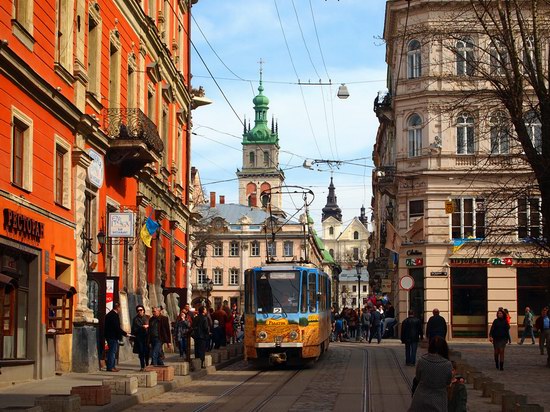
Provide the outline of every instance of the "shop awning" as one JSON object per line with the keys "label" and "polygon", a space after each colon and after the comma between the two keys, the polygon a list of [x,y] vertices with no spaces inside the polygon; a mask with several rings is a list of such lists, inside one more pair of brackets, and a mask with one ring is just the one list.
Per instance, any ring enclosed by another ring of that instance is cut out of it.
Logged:
{"label": "shop awning", "polygon": [[10,276],[0,273],[0,288],[3,288],[11,290],[12,288],[16,288],[17,286],[17,280]]}
{"label": "shop awning", "polygon": [[50,278],[46,278],[46,294],[51,295],[66,295],[68,298],[76,294],[76,289],[72,286],[58,280]]}

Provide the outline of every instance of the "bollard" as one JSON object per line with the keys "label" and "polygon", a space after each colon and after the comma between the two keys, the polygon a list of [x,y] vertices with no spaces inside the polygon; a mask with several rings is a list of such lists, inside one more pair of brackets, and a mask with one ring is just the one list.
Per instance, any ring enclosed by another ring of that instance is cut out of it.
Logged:
{"label": "bollard", "polygon": [[491,403],[497,405],[502,405],[503,397],[506,395],[510,395],[514,394],[514,392],[506,390],[494,390],[494,388],[491,392]]}
{"label": "bollard", "polygon": [[486,376],[482,375],[478,376],[477,375],[474,379],[473,386],[474,384],[474,389],[478,390],[482,390],[483,388],[483,383],[487,381],[491,381],[492,383],[492,379]]}
{"label": "bollard", "polygon": [[490,381],[487,381],[482,384],[482,397],[491,397],[491,391],[494,390],[504,390],[504,384]]}
{"label": "bollard", "polygon": [[468,370],[466,374],[466,379],[467,383],[472,384],[473,384],[476,377],[482,376],[482,373],[478,371],[476,371]]}
{"label": "bollard", "polygon": [[521,405],[527,403],[527,396],[523,395],[519,395],[514,393],[510,395],[503,395],[502,398],[502,412],[515,412],[516,410],[516,406],[517,404]]}

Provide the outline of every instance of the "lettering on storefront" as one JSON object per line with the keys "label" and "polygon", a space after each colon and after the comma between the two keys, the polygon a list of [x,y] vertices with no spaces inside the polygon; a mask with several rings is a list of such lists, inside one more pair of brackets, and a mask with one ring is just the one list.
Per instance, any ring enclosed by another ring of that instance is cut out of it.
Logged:
{"label": "lettering on storefront", "polygon": [[4,208],[4,229],[8,232],[20,235],[38,241],[44,237],[44,224],[10,209]]}

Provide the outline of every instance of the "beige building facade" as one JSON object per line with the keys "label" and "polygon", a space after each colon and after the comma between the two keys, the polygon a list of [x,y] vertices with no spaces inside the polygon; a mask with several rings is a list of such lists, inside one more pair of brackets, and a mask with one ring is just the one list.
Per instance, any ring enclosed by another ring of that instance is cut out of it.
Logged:
{"label": "beige building facade", "polygon": [[[504,109],[495,101],[484,98],[482,92],[489,84],[474,76],[471,65],[491,64],[490,54],[484,54],[479,50],[489,50],[489,40],[483,37],[471,22],[466,24],[466,14],[459,14],[464,22],[457,19],[449,2],[395,0],[387,2],[384,35],[387,47],[388,90],[380,93],[375,101],[375,111],[380,122],[374,152],[373,192],[374,234],[369,256],[369,273],[378,284],[391,284],[390,300],[395,302],[399,320],[405,319],[408,308],[412,308],[426,323],[433,308],[438,308],[448,324],[448,338],[486,338],[497,309],[502,306],[510,311],[512,339],[518,336],[525,306],[530,306],[537,312],[550,301],[548,259],[536,254],[532,241],[541,235],[540,196],[532,185],[532,172],[520,148],[513,144],[510,131],[503,127]],[[525,118],[535,140],[539,134],[540,124]],[[415,286],[408,291],[399,284],[410,276]],[[442,35],[441,26],[446,26],[448,35]],[[453,27],[461,33],[451,33]]]}

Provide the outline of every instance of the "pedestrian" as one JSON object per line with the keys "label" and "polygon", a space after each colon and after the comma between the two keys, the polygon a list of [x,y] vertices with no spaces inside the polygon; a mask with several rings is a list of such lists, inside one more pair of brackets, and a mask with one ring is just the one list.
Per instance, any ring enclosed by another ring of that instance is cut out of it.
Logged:
{"label": "pedestrian", "polygon": [[357,332],[358,320],[359,320],[356,312],[352,307],[349,312],[349,320],[348,322],[350,334],[350,339],[356,338],[356,340],[358,340],[356,337]]}
{"label": "pedestrian", "polygon": [[340,315],[336,315],[335,326],[335,337],[336,341],[341,342],[342,342],[343,338],[344,328],[344,320],[342,316]]}
{"label": "pedestrian", "polygon": [[171,337],[170,326],[168,318],[161,314],[161,307],[153,307],[153,315],[149,320],[149,327],[148,329],[149,341],[151,348],[151,365],[160,366],[164,365],[162,357],[162,347],[165,343],[170,349],[171,345]]}
{"label": "pedestrian", "polygon": [[[546,345],[547,355],[547,366],[550,367],[550,311],[548,306],[543,310],[542,315],[537,320],[538,322],[540,318],[539,327],[541,336],[541,340],[545,341]],[[541,348],[541,354],[544,354],[542,346]]]}
{"label": "pedestrian", "polygon": [[416,354],[419,340],[420,342],[423,337],[423,330],[421,321],[415,315],[414,310],[409,310],[407,319],[404,320],[401,327],[401,342],[405,344],[405,358],[407,366],[414,366],[416,363]]}
{"label": "pedestrian", "polygon": [[369,338],[370,322],[371,317],[370,312],[367,307],[363,307],[361,317],[360,319],[362,336],[361,334],[361,340],[364,341],[362,340],[368,341]]}
{"label": "pedestrian", "polygon": [[[536,319],[535,324],[535,328],[539,333],[539,344],[540,354],[544,356],[544,349],[547,338],[546,334],[548,333],[550,337],[550,331],[545,333],[544,324],[544,320],[549,318],[548,312],[550,308],[544,307],[541,312],[541,315]],[[550,351],[549,354],[550,357]]]}
{"label": "pedestrian", "polygon": [[208,323],[206,307],[200,306],[198,310],[198,315],[193,319],[192,328],[192,336],[195,342],[195,358],[201,358],[201,368],[205,368],[204,362],[205,358],[205,355],[209,339],[210,339],[210,331]]}
{"label": "pedestrian", "polygon": [[452,361],[452,373],[453,377],[450,386],[448,390],[448,412],[467,412],[467,391],[464,378],[460,375],[456,373],[456,363]]}
{"label": "pedestrian", "polygon": [[521,345],[524,341],[528,333],[531,337],[533,346],[535,343],[535,339],[533,327],[534,321],[534,317],[529,307],[525,307],[525,313],[523,323],[524,328],[521,339],[519,343]]}
{"label": "pedestrian", "polygon": [[394,328],[396,323],[397,323],[395,319],[395,309],[390,302],[387,302],[386,306],[383,333],[382,338],[386,333],[388,338],[393,338],[394,336]]}
{"label": "pedestrian", "polygon": [[436,335],[429,342],[428,352],[419,358],[416,369],[415,378],[417,382],[409,412],[447,412],[447,389],[451,382],[452,378],[452,367],[451,363],[448,359],[448,347],[444,338]]}
{"label": "pedestrian", "polygon": [[[227,342],[228,337],[226,334],[226,325],[229,321],[229,317],[226,312],[223,308],[222,305],[218,305],[216,310],[211,315],[212,323],[217,319],[220,329],[221,327],[222,335],[221,346],[225,347]],[[211,328],[212,330],[212,325],[209,325]]]}
{"label": "pedestrian", "polygon": [[370,313],[371,315],[371,327],[370,334],[368,342],[371,343],[372,340],[375,336],[378,344],[380,344],[381,338],[381,333],[380,335],[381,329],[381,315],[379,311],[373,306]]}
{"label": "pedestrian", "polygon": [[426,336],[429,341],[436,336],[443,337],[441,338],[446,339],[447,331],[447,325],[446,321],[440,314],[439,309],[435,308],[432,310],[433,315],[429,319],[427,323],[426,330]]}
{"label": "pedestrian", "polygon": [[385,323],[385,313],[383,304],[379,304],[378,306],[378,310],[380,314],[381,321],[380,322],[380,333],[381,339],[384,335],[384,331],[385,331],[384,327]]}
{"label": "pedestrian", "polygon": [[138,354],[140,365],[140,371],[144,371],[146,366],[148,366],[149,362],[148,328],[149,317],[145,313],[145,308],[141,305],[136,305],[136,316],[134,317],[132,322],[131,333],[133,337],[133,353]]}
{"label": "pedestrian", "polygon": [[191,325],[191,323],[186,310],[185,307],[180,310],[180,313],[176,319],[174,329],[174,333],[177,346],[178,345],[180,357],[186,357],[187,353],[187,342]]}
{"label": "pedestrian", "polygon": [[498,309],[496,318],[493,322],[489,332],[490,340],[493,344],[494,350],[494,356],[495,364],[496,368],[502,371],[504,363],[504,353],[506,344],[509,340],[509,331],[510,327],[506,320],[506,315],[503,309]]}
{"label": "pedestrian", "polygon": [[219,321],[214,319],[213,323],[212,334],[211,332],[213,348],[215,349],[219,349],[224,338],[224,334],[220,326],[219,325]]}
{"label": "pedestrian", "polygon": [[[505,308],[503,309],[505,316],[505,318],[509,326],[510,326],[511,322],[511,316],[507,308]],[[511,334],[510,333],[510,329],[508,329],[508,344],[512,344]]]}
{"label": "pedestrian", "polygon": [[119,312],[120,312],[120,304],[117,302],[113,304],[113,309],[106,315],[105,319],[104,334],[108,347],[106,363],[106,369],[110,372],[117,372],[120,370],[115,367],[117,354],[119,345],[119,341],[121,341],[123,336],[127,336],[127,333],[121,328]]}

